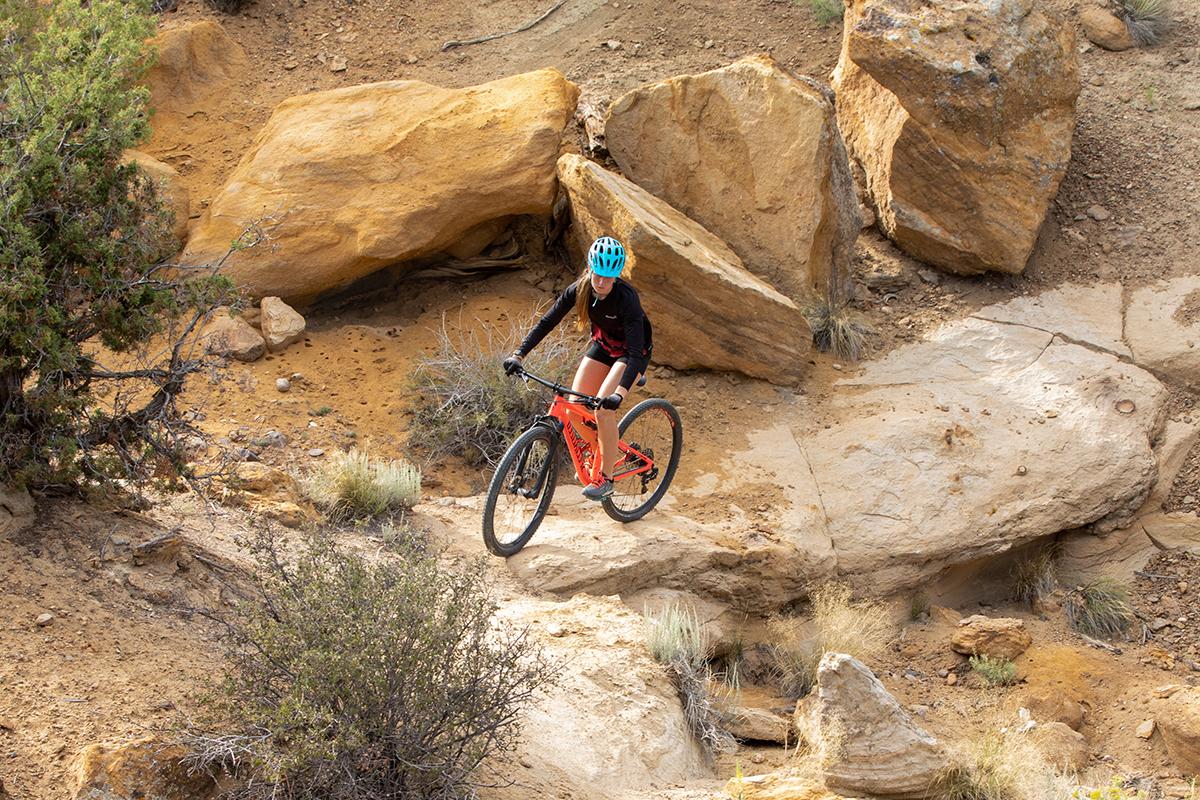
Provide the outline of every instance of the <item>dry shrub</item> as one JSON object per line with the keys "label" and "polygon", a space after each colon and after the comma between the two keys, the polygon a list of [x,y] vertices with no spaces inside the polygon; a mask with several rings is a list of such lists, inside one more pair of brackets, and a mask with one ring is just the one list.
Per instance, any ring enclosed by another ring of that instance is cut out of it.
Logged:
{"label": "dry shrub", "polygon": [[709,689],[709,683],[712,677],[708,662],[710,651],[706,633],[693,608],[675,603],[669,603],[657,613],[647,616],[646,641],[651,653],[658,662],[664,665],[682,703],[685,718],[694,736],[709,756],[734,750],[735,740],[723,727],[723,717]]}
{"label": "dry shrub", "polygon": [[[515,350],[536,318],[531,317],[502,329],[492,326],[477,326],[472,332],[454,335],[443,324],[434,354],[420,359],[409,383],[414,398],[409,444],[433,460],[458,455],[474,466],[496,462],[519,432],[525,429],[535,416],[544,413],[550,396],[548,390],[505,374],[500,363]],[[568,381],[578,361],[575,350],[562,335],[551,334],[524,360],[525,368],[539,376],[560,382]]]}
{"label": "dry shrub", "polygon": [[1135,44],[1141,47],[1151,46],[1158,43],[1167,32],[1171,24],[1170,7],[1170,0],[1117,0],[1118,15],[1124,22]]}
{"label": "dry shrub", "polygon": [[1064,607],[1071,628],[1087,635],[1103,638],[1113,638],[1124,633],[1133,621],[1134,615],[1128,601],[1128,591],[1124,585],[1112,578],[1101,578],[1073,589],[1065,598]]}
{"label": "dry shrub", "polygon": [[414,465],[402,460],[374,460],[364,451],[352,449],[347,452],[335,452],[301,482],[305,492],[330,518],[339,521],[372,519],[380,516],[397,514],[410,509],[420,500],[421,473]]}
{"label": "dry shrub", "polygon": [[822,26],[828,26],[842,21],[845,12],[843,0],[809,0],[810,7],[818,24]]}
{"label": "dry shrub", "polygon": [[985,732],[951,747],[952,766],[939,778],[939,790],[934,795],[942,800],[1071,800],[1074,788],[1071,781],[1059,772],[1047,761],[1028,736],[1011,729]]}
{"label": "dry shrub", "polygon": [[817,669],[822,656],[828,652],[844,653],[868,663],[880,656],[893,639],[895,631],[888,609],[881,603],[871,600],[852,601],[852,590],[847,584],[829,583],[811,592],[812,619],[807,627],[802,619],[792,617],[776,618],[770,626],[777,641],[774,652],[777,676],[782,691],[789,696],[801,697],[809,693],[816,683]]}
{"label": "dry shrub", "polygon": [[837,357],[850,361],[858,361],[864,354],[867,342],[876,333],[866,320],[845,303],[822,298],[810,300],[803,308],[802,312],[812,332],[813,342],[821,351],[834,353]]}
{"label": "dry shrub", "polygon": [[1048,596],[1054,591],[1057,585],[1057,578],[1054,559],[1056,554],[1052,548],[1046,548],[1033,555],[1023,558],[1014,564],[1011,574],[1013,594],[1014,599],[1031,604]]}
{"label": "dry shrub", "polygon": [[436,555],[414,546],[396,557],[370,558],[335,546],[329,538],[309,533],[294,560],[286,558],[274,537],[262,532],[255,541],[257,600],[243,604],[235,618],[225,619],[228,666],[221,689],[209,698],[210,717],[193,726],[185,738],[192,751],[192,768],[233,772],[240,778],[226,795],[243,800],[377,800],[457,800],[470,796],[482,779],[476,770],[487,759],[513,751],[518,741],[520,710],[552,679],[555,672],[525,631],[497,627],[484,562],[443,564]]}
{"label": "dry shrub", "polygon": [[205,0],[205,3],[211,8],[219,12],[227,14],[234,14],[238,13],[244,8],[250,4],[254,0]]}

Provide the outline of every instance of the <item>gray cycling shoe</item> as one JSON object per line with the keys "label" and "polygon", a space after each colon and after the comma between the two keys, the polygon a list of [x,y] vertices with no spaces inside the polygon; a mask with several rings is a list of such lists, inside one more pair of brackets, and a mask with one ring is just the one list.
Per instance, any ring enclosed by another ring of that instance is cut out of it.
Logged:
{"label": "gray cycling shoe", "polygon": [[582,490],[582,495],[589,500],[597,501],[601,501],[609,497],[613,494],[613,483],[611,479],[605,478],[599,483],[589,485]]}

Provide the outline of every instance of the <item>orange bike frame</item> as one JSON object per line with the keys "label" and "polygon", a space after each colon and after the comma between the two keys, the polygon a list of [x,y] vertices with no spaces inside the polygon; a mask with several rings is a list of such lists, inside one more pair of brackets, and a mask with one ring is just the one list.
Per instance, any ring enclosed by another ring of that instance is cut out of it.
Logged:
{"label": "orange bike frame", "polygon": [[[569,401],[561,395],[555,395],[547,415],[561,422],[562,434],[573,462],[577,477],[583,485],[589,485],[599,481],[602,466],[599,458],[598,435],[594,414],[583,404]],[[619,444],[620,455],[611,478],[616,481],[649,471],[655,466],[652,460],[622,440]],[[626,469],[622,470],[622,465],[626,465]]]}

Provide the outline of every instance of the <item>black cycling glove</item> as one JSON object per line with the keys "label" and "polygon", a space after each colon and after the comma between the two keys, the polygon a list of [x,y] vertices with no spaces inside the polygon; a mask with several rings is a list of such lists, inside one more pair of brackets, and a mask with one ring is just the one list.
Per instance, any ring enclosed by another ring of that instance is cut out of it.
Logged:
{"label": "black cycling glove", "polygon": [[609,410],[614,410],[618,409],[622,402],[623,396],[618,393],[614,393],[602,399],[599,407]]}

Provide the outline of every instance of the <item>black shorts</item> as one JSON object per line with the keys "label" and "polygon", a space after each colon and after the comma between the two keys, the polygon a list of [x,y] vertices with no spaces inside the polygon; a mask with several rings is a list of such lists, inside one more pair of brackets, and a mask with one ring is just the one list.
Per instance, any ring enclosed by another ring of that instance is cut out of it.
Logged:
{"label": "black shorts", "polygon": [[627,369],[632,368],[636,370],[636,374],[644,374],[647,368],[652,349],[648,350],[643,358],[637,359],[627,356],[614,356],[607,351],[599,340],[592,340],[584,354],[586,357],[610,367],[620,360],[626,361]]}

